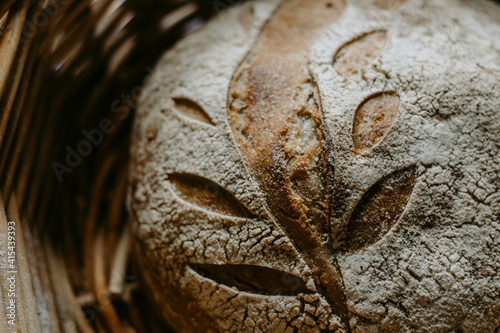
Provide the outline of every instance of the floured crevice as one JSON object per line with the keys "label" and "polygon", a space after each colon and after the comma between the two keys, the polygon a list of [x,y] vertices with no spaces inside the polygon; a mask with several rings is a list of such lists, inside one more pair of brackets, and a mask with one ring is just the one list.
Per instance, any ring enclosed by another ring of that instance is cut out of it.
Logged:
{"label": "floured crevice", "polygon": [[395,121],[397,116],[400,102],[399,96],[393,92],[383,92],[371,96],[361,103],[355,113],[353,123],[353,141],[355,153],[361,155],[367,155],[373,151],[387,136]]}
{"label": "floured crevice", "polygon": [[255,216],[227,190],[210,180],[196,175],[185,173],[176,173],[168,175],[168,180],[172,186],[174,192],[179,198],[200,208],[206,210],[220,214],[237,217],[246,218],[254,218]]}
{"label": "floured crevice", "polygon": [[347,249],[351,251],[355,251],[370,245],[382,239],[387,232],[394,226],[401,216],[412,194],[416,179],[416,168],[413,166],[406,169],[396,171],[379,181],[367,191],[355,209],[349,221],[347,232]]}
{"label": "floured crevice", "polygon": [[239,16],[239,20],[241,24],[244,28],[247,31],[251,29],[253,22],[255,11],[253,6],[249,5],[243,10],[241,12]]}
{"label": "floured crevice", "polygon": [[258,294],[274,296],[278,295],[283,296],[295,296],[301,293],[311,293],[312,291],[307,288],[306,284],[300,277],[281,271],[261,266],[228,264],[226,265],[202,264],[190,264],[189,266],[199,274],[216,282],[241,291]]}
{"label": "floured crevice", "polygon": [[380,31],[375,31],[364,34],[348,42],[339,48],[333,59],[333,65],[340,74],[348,76],[360,73],[379,58],[386,47],[387,43],[387,32],[382,30]]}
{"label": "floured crevice", "polygon": [[175,105],[175,109],[177,113],[193,121],[200,122],[208,125],[215,126],[213,122],[206,112],[204,111],[202,107],[195,102],[187,98],[182,98],[173,98]]}

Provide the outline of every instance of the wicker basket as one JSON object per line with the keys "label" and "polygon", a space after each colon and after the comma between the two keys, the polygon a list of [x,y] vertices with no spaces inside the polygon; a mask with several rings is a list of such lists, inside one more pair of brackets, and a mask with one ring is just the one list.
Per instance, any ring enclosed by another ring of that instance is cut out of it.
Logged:
{"label": "wicker basket", "polygon": [[[13,298],[16,304],[15,327],[6,320],[0,321],[0,331],[41,332],[169,332],[168,326],[155,317],[145,298],[139,273],[135,270],[124,200],[126,191],[128,139],[135,102],[147,76],[159,56],[181,36],[197,27],[208,18],[238,1],[168,0],[33,0],[3,0],[0,5],[0,90],[1,94],[0,143],[0,250],[2,254],[0,268],[1,300],[6,304]],[[9,244],[6,240],[9,231],[15,231],[15,258],[8,261]],[[8,271],[15,271],[15,296],[9,295]],[[1,307],[0,318],[8,318],[9,310]]]}

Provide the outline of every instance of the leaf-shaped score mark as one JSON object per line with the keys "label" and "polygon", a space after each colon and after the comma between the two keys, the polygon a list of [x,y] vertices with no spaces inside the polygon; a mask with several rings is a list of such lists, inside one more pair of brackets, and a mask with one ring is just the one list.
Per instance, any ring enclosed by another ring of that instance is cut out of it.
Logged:
{"label": "leaf-shaped score mark", "polygon": [[358,108],[355,113],[353,123],[353,141],[355,154],[366,155],[372,152],[379,143],[387,136],[395,121],[397,116],[400,102],[399,96],[393,92],[382,92],[371,96],[364,101]]}
{"label": "leaf-shaped score mark", "polygon": [[204,111],[202,107],[193,101],[189,99],[185,98],[173,98],[175,105],[176,111],[182,116],[194,121],[199,122],[213,126],[215,126],[213,122],[206,112]]}
{"label": "leaf-shaped score mark", "polygon": [[203,177],[197,175],[185,173],[173,173],[168,176],[168,180],[172,185],[173,191],[179,198],[202,209],[224,215],[246,218],[256,217],[227,190],[215,183]]}
{"label": "leaf-shaped score mark", "polygon": [[387,35],[385,31],[374,31],[362,35],[359,37],[344,44],[337,52],[334,57],[333,64],[338,72],[344,75],[353,74],[367,67],[380,57],[387,44]]}
{"label": "leaf-shaped score mark", "polygon": [[300,293],[311,293],[312,291],[307,288],[305,282],[300,277],[281,271],[261,266],[234,264],[217,265],[211,264],[190,264],[191,268],[203,277],[210,279],[216,282],[241,291],[257,294],[268,295],[294,296]]}
{"label": "leaf-shaped score mark", "polygon": [[394,226],[401,216],[409,200],[415,185],[416,177],[416,169],[414,165],[408,168],[394,172],[378,182],[367,191],[355,209],[349,222],[347,233],[347,250],[357,250],[370,245],[382,239],[389,230]]}

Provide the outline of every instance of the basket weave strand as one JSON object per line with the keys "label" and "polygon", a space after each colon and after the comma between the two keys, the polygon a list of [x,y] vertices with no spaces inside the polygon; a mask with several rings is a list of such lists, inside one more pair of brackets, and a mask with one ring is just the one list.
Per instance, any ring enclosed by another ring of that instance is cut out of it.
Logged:
{"label": "basket weave strand", "polygon": [[[16,223],[16,267],[19,273],[17,283],[17,328],[23,332],[169,332],[168,325],[160,321],[148,306],[133,259],[134,252],[124,203],[127,177],[128,137],[138,92],[158,57],[179,38],[215,13],[214,2],[198,0],[124,0],[42,0],[4,0],[0,4],[0,228],[3,237],[6,233],[8,220]],[[91,147],[92,152],[70,166],[67,162],[68,150],[76,151],[86,137],[82,133],[98,129],[103,119],[109,119],[114,129],[109,133],[104,133],[101,142]],[[7,332],[10,328],[6,321],[1,321],[0,331]],[[65,172],[59,173],[54,165],[65,165]],[[112,112],[118,102],[123,113]],[[6,310],[1,308],[0,317],[5,318]],[[2,294],[2,302],[8,296]]]}

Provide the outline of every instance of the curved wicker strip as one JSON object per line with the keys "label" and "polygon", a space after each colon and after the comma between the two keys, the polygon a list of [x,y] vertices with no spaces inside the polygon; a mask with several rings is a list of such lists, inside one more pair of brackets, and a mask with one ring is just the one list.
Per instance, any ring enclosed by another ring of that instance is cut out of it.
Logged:
{"label": "curved wicker strip", "polygon": [[[113,0],[7,0],[0,3],[0,216],[1,237],[7,236],[8,221],[16,222],[17,326],[24,332],[169,332],[167,324],[160,322],[148,306],[141,284],[140,273],[134,269],[133,245],[127,225],[128,216],[123,204],[126,188],[129,132],[136,101],[143,83],[158,57],[179,38],[222,9],[226,3],[198,0]],[[88,140],[88,133],[96,133],[104,120],[112,129],[89,146],[81,142]],[[3,303],[8,299],[4,284],[0,293]],[[7,322],[1,321],[0,332],[9,330]],[[5,318],[6,310],[1,307],[0,317]]]}

